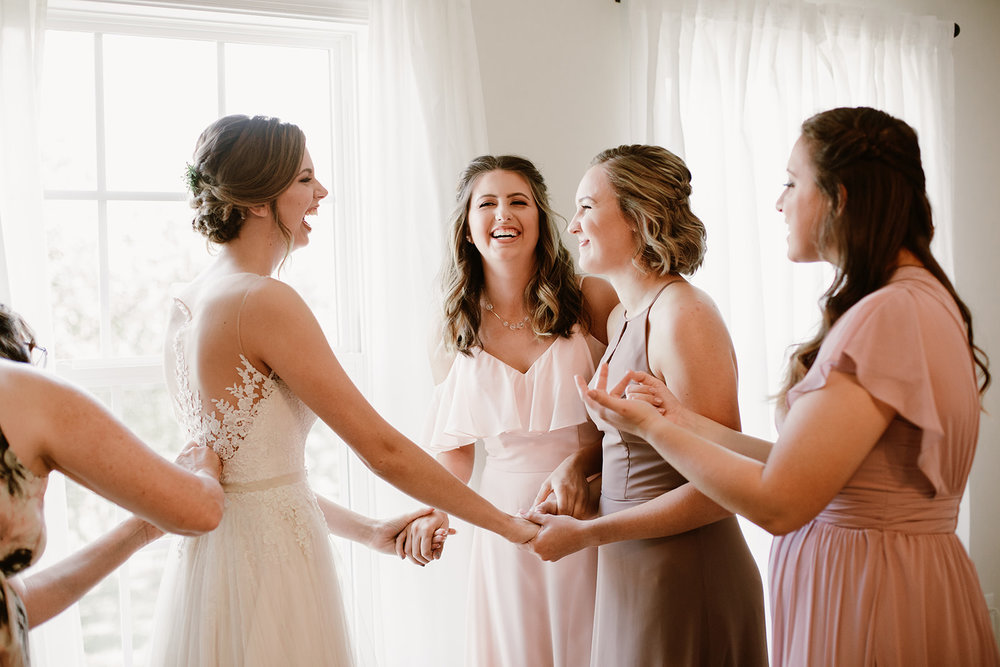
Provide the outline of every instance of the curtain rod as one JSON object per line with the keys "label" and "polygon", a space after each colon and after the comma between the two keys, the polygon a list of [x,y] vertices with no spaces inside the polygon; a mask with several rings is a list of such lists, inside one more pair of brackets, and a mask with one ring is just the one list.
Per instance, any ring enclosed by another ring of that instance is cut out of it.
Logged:
{"label": "curtain rod", "polygon": [[[955,23],[954,24],[954,32],[953,36],[956,37],[958,36],[960,32],[960,28],[959,24]],[[620,4],[622,0],[614,0],[615,2]]]}

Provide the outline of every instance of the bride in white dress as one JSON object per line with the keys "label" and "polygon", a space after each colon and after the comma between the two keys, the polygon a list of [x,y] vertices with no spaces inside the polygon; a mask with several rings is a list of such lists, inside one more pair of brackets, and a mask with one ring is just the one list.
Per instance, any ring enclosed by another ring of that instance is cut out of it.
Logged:
{"label": "bride in white dress", "polygon": [[307,432],[317,416],[332,427],[374,473],[419,500],[520,543],[532,538],[537,527],[504,513],[478,496],[382,419],[355,388],[334,355],[311,311],[291,287],[271,277],[290,252],[307,244],[311,228],[305,217],[315,212],[327,192],[316,178],[303,134],[296,126],[266,117],[226,116],[213,124],[200,136],[188,175],[196,212],[193,227],[221,247],[216,260],[175,299],[166,340],[166,366],[177,370],[167,381],[189,436],[214,448],[222,460],[221,481],[226,492],[225,513],[217,531],[181,542],[170,554],[157,606],[150,665],[194,666],[352,665],[353,656],[328,533],[340,535],[388,553],[395,552],[397,534],[426,509],[391,521],[376,521],[357,514],[313,493],[306,482],[303,451]]}

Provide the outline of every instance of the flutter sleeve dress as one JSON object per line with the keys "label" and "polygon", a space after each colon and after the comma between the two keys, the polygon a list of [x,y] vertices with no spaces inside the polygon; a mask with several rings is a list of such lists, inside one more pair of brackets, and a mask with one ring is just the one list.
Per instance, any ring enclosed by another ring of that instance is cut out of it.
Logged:
{"label": "flutter sleeve dress", "polygon": [[887,286],[867,296],[846,312],[831,329],[807,375],[787,394],[790,408],[803,394],[823,388],[832,369],[852,375],[872,396],[896,410],[896,416],[847,484],[820,514],[805,526],[773,541],[770,562],[771,601],[773,620],[773,666],[792,667],[903,665],[910,667],[953,665],[996,666],[1000,661],[975,567],[955,533],[960,502],[969,475],[978,436],[980,401],[965,324],[951,295],[928,271],[917,267],[901,267]]}
{"label": "flutter sleeve dress", "polygon": [[[524,374],[480,349],[456,357],[445,380],[436,389],[424,442],[433,454],[484,440],[486,454],[479,494],[507,513],[529,509],[543,481],[571,452],[599,440],[599,433],[589,420],[574,384],[574,374],[592,375],[596,366],[590,347],[600,344],[577,330],[568,338],[557,338]],[[589,664],[595,591],[596,549],[588,548],[550,564],[490,532],[476,528],[471,551],[466,664],[478,667],[576,667]]]}

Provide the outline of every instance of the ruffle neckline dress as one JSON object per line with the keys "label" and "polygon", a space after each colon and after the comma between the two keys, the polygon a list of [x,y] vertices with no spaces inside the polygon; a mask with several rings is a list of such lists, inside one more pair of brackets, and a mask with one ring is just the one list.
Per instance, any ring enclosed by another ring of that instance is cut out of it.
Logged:
{"label": "ruffle neckline dress", "polygon": [[[486,455],[479,493],[506,513],[529,509],[543,481],[566,457],[584,445],[596,443],[599,437],[577,393],[574,377],[577,373],[588,377],[595,371],[594,350],[601,345],[592,338],[576,330],[570,338],[556,338],[524,374],[481,349],[456,357],[445,380],[436,388],[424,442],[432,453],[443,452],[483,439]],[[594,602],[596,550],[587,548],[551,564],[487,531],[475,529],[471,551],[467,664],[479,667],[577,667],[589,664]]]}

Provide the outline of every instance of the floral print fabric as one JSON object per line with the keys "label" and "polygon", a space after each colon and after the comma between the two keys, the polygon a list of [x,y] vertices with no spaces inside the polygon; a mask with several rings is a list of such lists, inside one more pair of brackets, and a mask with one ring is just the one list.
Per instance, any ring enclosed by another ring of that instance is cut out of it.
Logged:
{"label": "floral print fabric", "polygon": [[10,447],[5,435],[0,429],[0,512],[0,667],[17,667],[30,664],[27,640],[27,616],[21,600],[7,579],[22,571],[39,557],[45,546],[45,532],[42,508],[42,502],[46,481],[44,477],[37,477],[20,462]]}

